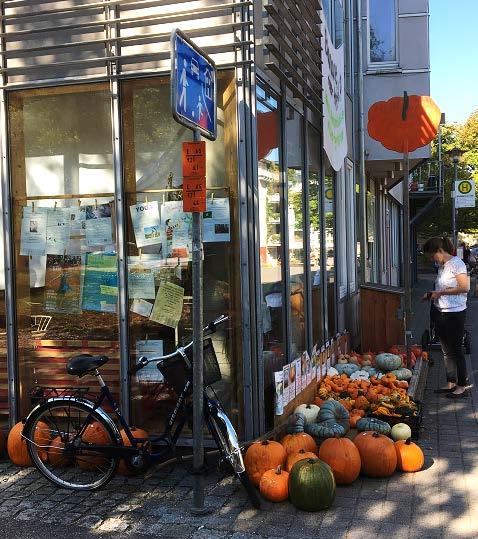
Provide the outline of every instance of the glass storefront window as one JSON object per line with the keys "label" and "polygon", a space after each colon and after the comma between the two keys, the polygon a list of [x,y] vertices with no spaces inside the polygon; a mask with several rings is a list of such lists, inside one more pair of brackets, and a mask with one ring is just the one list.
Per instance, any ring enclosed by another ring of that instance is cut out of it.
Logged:
{"label": "glass storefront window", "polygon": [[[132,363],[141,355],[158,355],[173,351],[178,343],[188,343],[192,338],[192,272],[191,262],[192,214],[182,211],[182,141],[192,140],[192,132],[171,118],[169,76],[124,82],[122,89],[124,178],[126,195],[129,332],[130,359]],[[212,338],[223,379],[213,387],[237,425],[242,425],[241,412],[243,396],[241,377],[241,316],[238,286],[238,231],[231,227],[236,209],[237,191],[237,145],[235,80],[230,72],[220,72],[218,78],[218,136],[215,142],[206,141],[207,212],[203,216],[204,262],[204,317],[205,323],[223,313],[230,316],[230,326],[219,330]],[[175,402],[174,390],[165,383],[154,364],[140,373],[138,379],[132,381],[132,414],[134,423],[154,432],[162,431],[166,416]],[[174,292],[179,303],[179,319],[167,319],[161,309],[167,290]]]}
{"label": "glass storefront window", "polygon": [[110,93],[107,85],[83,85],[78,86],[20,91],[9,94],[8,105],[10,136],[16,307],[20,416],[26,415],[31,408],[29,393],[34,386],[60,387],[91,383],[91,379],[74,379],[65,373],[66,362],[73,355],[81,351],[108,355],[111,359],[102,371],[117,399],[119,394],[117,250],[115,232],[114,182],[110,112]]}
{"label": "glass storefront window", "polygon": [[264,375],[264,398],[266,429],[272,428],[274,413],[274,383],[273,372],[281,369],[286,360],[287,354],[286,348],[283,291],[283,247],[282,228],[283,203],[280,158],[280,115],[277,98],[258,86],[257,91],[258,172],[258,187],[260,242],[260,253],[262,296],[261,301],[262,313]]}
{"label": "glass storefront window", "polygon": [[332,338],[336,333],[336,290],[335,267],[335,209],[334,205],[335,193],[334,185],[335,179],[335,173],[330,166],[325,168],[325,206],[324,210],[325,224],[325,238],[326,260],[327,304],[328,338]]}
{"label": "glass storefront window", "polygon": [[287,168],[289,251],[290,301],[290,335],[291,359],[295,359],[306,349],[305,322],[305,276],[304,253],[304,215],[303,192],[303,118],[296,110],[289,109],[286,125],[287,151]]}
{"label": "glass storefront window", "polygon": [[309,220],[310,246],[310,266],[312,286],[312,344],[321,346],[324,342],[324,326],[323,285],[323,278],[321,270],[321,212],[320,177],[321,173],[320,152],[321,144],[319,131],[309,124],[308,129],[308,156],[309,168],[308,172],[309,192],[309,206],[310,216]]}
{"label": "glass storefront window", "polygon": [[[0,258],[0,426],[8,423],[9,413],[8,379],[7,370],[7,346],[6,323],[5,283],[4,259],[2,255]],[[3,226],[3,219],[0,219],[0,252],[4,253]],[[0,197],[0,211],[1,209],[1,199]]]}

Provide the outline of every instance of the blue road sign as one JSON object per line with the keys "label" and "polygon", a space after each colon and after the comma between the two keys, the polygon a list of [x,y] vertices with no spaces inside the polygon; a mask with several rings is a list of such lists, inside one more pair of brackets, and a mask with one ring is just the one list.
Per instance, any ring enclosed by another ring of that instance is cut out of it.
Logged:
{"label": "blue road sign", "polygon": [[207,138],[215,141],[217,134],[217,114],[216,110],[217,98],[217,81],[215,63],[180,31],[173,30],[171,40],[172,51],[171,74],[172,88],[171,100],[173,116],[178,122],[192,129],[197,129]]}

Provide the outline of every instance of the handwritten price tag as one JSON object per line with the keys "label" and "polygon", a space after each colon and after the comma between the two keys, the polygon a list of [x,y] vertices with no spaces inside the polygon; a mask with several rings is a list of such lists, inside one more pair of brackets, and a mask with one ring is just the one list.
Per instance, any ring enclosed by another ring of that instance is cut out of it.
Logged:
{"label": "handwritten price tag", "polygon": [[183,183],[183,212],[206,212],[206,152],[205,141],[199,142],[183,142],[182,153]]}

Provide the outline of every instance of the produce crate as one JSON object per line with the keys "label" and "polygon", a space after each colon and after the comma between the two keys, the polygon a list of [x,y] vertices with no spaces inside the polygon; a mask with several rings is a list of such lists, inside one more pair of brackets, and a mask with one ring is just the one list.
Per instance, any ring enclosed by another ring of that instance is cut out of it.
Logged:
{"label": "produce crate", "polygon": [[392,427],[396,424],[401,423],[405,423],[411,428],[412,436],[413,440],[418,440],[419,436],[422,419],[422,403],[418,401],[415,401],[417,408],[416,414],[412,416],[393,417],[373,414],[369,416],[382,420],[387,423]]}

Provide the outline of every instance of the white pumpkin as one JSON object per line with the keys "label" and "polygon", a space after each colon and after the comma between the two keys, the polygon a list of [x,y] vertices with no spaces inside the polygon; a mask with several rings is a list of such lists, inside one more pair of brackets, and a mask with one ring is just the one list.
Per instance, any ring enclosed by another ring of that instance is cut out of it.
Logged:
{"label": "white pumpkin", "polygon": [[327,371],[327,375],[330,376],[330,377],[339,375],[339,372],[334,367],[330,367]]}
{"label": "white pumpkin", "polygon": [[316,422],[318,414],[320,410],[320,407],[314,404],[302,404],[297,406],[293,413],[301,413],[305,418],[305,425],[311,424]]}
{"label": "white pumpkin", "polygon": [[410,438],[412,433],[410,426],[404,423],[398,423],[392,427],[391,432],[391,437],[394,441],[401,440],[406,440]]}
{"label": "white pumpkin", "polygon": [[350,375],[350,379],[353,380],[368,380],[370,376],[369,372],[368,372],[364,370],[359,370],[354,372]]}

